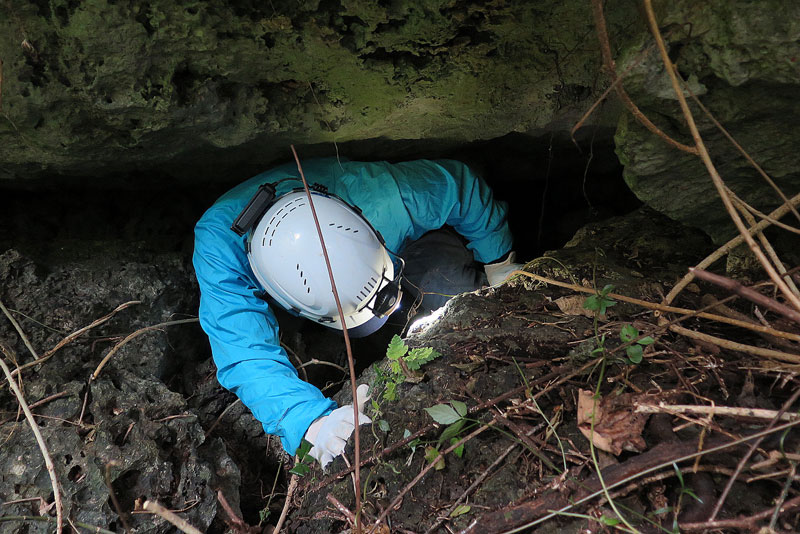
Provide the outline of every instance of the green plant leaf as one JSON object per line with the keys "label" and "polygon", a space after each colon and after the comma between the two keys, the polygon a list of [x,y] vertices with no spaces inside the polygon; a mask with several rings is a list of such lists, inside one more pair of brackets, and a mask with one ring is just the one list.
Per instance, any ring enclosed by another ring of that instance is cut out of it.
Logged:
{"label": "green plant leaf", "polygon": [[608,284],[603,287],[603,289],[599,291],[599,294],[603,297],[605,297],[616,287],[612,284]]}
{"label": "green plant leaf", "polygon": [[593,295],[586,298],[583,304],[584,308],[591,311],[595,311],[599,310],[600,306],[600,301],[598,295]]}
{"label": "green plant leaf", "polygon": [[462,418],[455,409],[449,405],[443,404],[439,404],[437,405],[424,409],[437,423],[449,425],[457,421]]}
{"label": "green plant leaf", "polygon": [[459,505],[450,513],[449,517],[454,518],[463,515],[467,513],[471,510],[471,506],[469,505]]}
{"label": "green plant leaf", "polygon": [[[435,448],[431,446],[427,446],[425,450],[425,458],[426,462],[431,463],[435,460],[439,454],[439,451]],[[444,457],[442,455],[436,463],[435,470],[440,470],[444,469],[445,465]]]}
{"label": "green plant leaf", "polygon": [[382,419],[377,422],[381,431],[389,433],[390,429],[390,425],[387,420]]}
{"label": "green plant leaf", "polygon": [[[465,443],[463,443],[457,447],[453,450],[453,452],[459,459],[463,456],[465,445]],[[451,446],[460,441],[460,438],[456,437],[452,437],[449,442]]]}
{"label": "green plant leaf", "polygon": [[270,510],[267,508],[265,508],[259,511],[259,517],[260,523],[264,523],[268,518],[270,514]]}
{"label": "green plant leaf", "polygon": [[423,365],[442,355],[437,351],[436,351],[431,347],[424,347],[422,348],[418,348],[412,349],[404,359],[410,370],[418,370]]}
{"label": "green plant leaf", "polygon": [[311,469],[306,463],[298,462],[293,468],[289,470],[289,472],[298,476],[301,477],[305,476]]}
{"label": "green plant leaf", "polygon": [[630,324],[626,324],[621,328],[620,333],[620,337],[623,342],[629,342],[638,337],[639,333],[638,329],[634,327],[634,326]]}
{"label": "green plant leaf", "polygon": [[637,344],[626,347],[626,353],[628,357],[632,363],[637,364],[641,362],[643,358],[643,347]]}
{"label": "green plant leaf", "polygon": [[620,524],[621,522],[619,519],[608,517],[604,515],[599,518],[599,522],[607,526],[614,526]]}
{"label": "green plant leaf", "polygon": [[683,475],[676,463],[672,464],[679,482],[679,483],[683,489],[684,487],[684,480]]}
{"label": "green plant leaf", "polygon": [[646,346],[654,343],[654,338],[650,337],[652,336],[647,336],[637,341],[638,345]]}
{"label": "green plant leaf", "polygon": [[396,394],[397,382],[390,382],[386,384],[386,388],[384,392],[383,397],[385,400],[392,401],[396,400]]}
{"label": "green plant leaf", "polygon": [[461,419],[456,422],[446,427],[442,433],[439,439],[439,443],[442,443],[458,435],[461,430],[466,422],[464,419]]}
{"label": "green plant leaf", "polygon": [[408,352],[408,348],[403,340],[398,335],[394,335],[389,344],[387,350],[386,354],[388,359],[395,361],[402,357]]}
{"label": "green plant leaf", "polygon": [[467,412],[467,407],[465,403],[460,401],[455,400],[451,400],[451,404],[459,415],[462,417],[466,416]]}

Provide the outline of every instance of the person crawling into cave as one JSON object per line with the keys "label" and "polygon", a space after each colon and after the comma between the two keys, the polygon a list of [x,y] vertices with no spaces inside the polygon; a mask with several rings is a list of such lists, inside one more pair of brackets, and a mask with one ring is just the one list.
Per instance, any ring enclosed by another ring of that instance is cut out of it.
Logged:
{"label": "person crawling into cave", "polygon": [[[489,186],[466,165],[454,160],[420,160],[397,163],[342,161],[332,158],[311,160],[303,164],[332,269],[344,317],[339,316],[314,219],[296,165],[287,164],[259,174],[227,192],[208,209],[196,225],[193,262],[201,292],[199,319],[209,339],[220,385],[235,393],[262,424],[265,432],[280,437],[284,449],[293,456],[304,437],[313,445],[310,453],[324,467],[342,452],[354,428],[352,405],[339,408],[316,387],[300,379],[279,341],[278,324],[270,306],[279,306],[290,313],[341,331],[343,319],[351,337],[367,336],[380,328],[397,308],[403,288],[420,296],[424,309],[433,310],[443,305],[450,296],[501,282],[520,265],[515,264],[505,202],[495,200]],[[356,399],[360,412],[368,396],[368,385],[360,385]],[[371,422],[367,416],[359,415],[359,423]]]}

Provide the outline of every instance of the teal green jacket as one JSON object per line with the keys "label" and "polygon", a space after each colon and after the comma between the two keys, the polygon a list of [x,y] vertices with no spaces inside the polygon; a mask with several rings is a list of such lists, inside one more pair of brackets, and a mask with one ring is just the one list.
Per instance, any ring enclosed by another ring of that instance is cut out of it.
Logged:
{"label": "teal green jacket", "polygon": [[[284,165],[255,176],[226,193],[205,213],[195,227],[194,267],[201,291],[199,316],[202,327],[209,337],[219,382],[238,396],[260,422],[267,433],[277,435],[288,453],[294,454],[311,422],[337,407],[314,386],[301,380],[280,344],[276,318],[265,301],[256,295],[262,291],[250,267],[245,249],[246,239],[230,230],[231,224],[261,184],[299,175],[294,163]],[[404,246],[429,231],[450,225],[465,238],[477,261],[486,263],[501,257],[511,249],[512,240],[506,220],[507,204],[494,200],[489,187],[463,163],[450,160],[420,160],[401,163],[338,161],[334,158],[304,161],[303,169],[309,184],[317,183],[362,210],[364,216],[383,237],[389,250],[402,252]],[[277,195],[303,185],[291,180],[278,185]]]}

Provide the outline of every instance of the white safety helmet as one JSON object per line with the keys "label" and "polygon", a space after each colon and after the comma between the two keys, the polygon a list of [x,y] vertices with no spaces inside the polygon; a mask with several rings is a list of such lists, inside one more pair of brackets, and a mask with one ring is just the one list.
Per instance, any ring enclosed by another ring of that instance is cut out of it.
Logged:
{"label": "white safety helmet", "polygon": [[[306,192],[295,190],[278,197],[272,202],[249,235],[248,256],[251,267],[260,284],[272,298],[285,309],[324,325],[341,330],[342,326],[332,290],[328,271]],[[337,196],[318,191],[312,191],[312,197],[330,261],[345,320],[348,330],[367,326],[365,335],[379,328],[400,302],[400,284],[391,259],[379,235],[359,212]]]}

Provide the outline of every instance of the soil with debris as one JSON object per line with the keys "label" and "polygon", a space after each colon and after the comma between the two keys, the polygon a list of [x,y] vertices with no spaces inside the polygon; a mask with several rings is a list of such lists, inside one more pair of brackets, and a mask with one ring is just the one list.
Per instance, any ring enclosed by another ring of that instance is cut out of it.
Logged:
{"label": "soil with debris", "polygon": [[[616,527],[618,512],[639,532],[700,530],[748,447],[738,444],[694,459],[700,441],[706,450],[765,429],[770,423],[759,410],[777,411],[797,387],[795,375],[786,365],[660,330],[654,312],[615,299],[598,318],[583,306],[590,295],[521,276],[501,286],[454,298],[436,320],[413,327],[405,342],[411,347],[432,347],[442,354],[398,385],[396,401],[383,395],[390,362],[384,360],[367,369],[358,381],[372,383],[375,403],[367,412],[375,422],[361,429],[363,507],[360,518],[367,525],[382,517],[380,532],[598,532]],[[139,510],[145,500],[157,501],[205,533],[270,531],[283,507],[292,462],[238,401],[217,384],[205,337],[196,323],[176,323],[196,313],[197,290],[185,250],[154,253],[138,247],[115,250],[103,243],[103,252],[43,263],[12,248],[0,253],[1,299],[43,361],[37,364],[11,322],[0,319],[0,342],[21,369],[20,382],[52,457],[60,484],[65,517],[86,532],[174,533],[174,526]],[[701,234],[644,210],[583,228],[566,247],[527,264],[528,272],[598,290],[612,283],[614,293],[658,303],[680,277],[713,248]],[[770,432],[745,464],[716,518],[720,531],[754,530],[768,525],[778,532],[798,530],[797,431]],[[0,395],[0,533],[42,533],[54,531],[54,497],[44,460],[15,397],[6,387]],[[323,472],[316,467],[301,479],[292,499],[287,530],[300,534],[350,531],[348,515],[354,508],[353,483],[342,457]],[[797,342],[762,338],[747,330],[691,317],[682,326],[751,345],[798,354]],[[301,362],[327,342],[329,360],[341,359],[342,347],[328,338],[288,334],[285,340]],[[687,288],[675,304],[695,310],[726,294],[699,282]],[[655,338],[653,344],[642,338],[643,362],[633,364],[620,336],[623,330]],[[730,414],[670,413],[658,404],[739,408]],[[50,353],[65,338],[130,301],[137,301]],[[311,366],[314,383],[335,387],[342,377]],[[389,338],[385,335],[355,349],[363,361]],[[798,332],[769,312],[764,321],[785,331]],[[735,300],[726,306],[752,316],[752,306]],[[451,420],[454,412],[462,427],[443,435]],[[348,403],[348,386],[337,395],[339,403]],[[662,413],[635,413],[644,405]],[[454,448],[437,461],[437,451]],[[433,461],[436,466],[414,480]],[[353,462],[352,441],[346,455]]]}
{"label": "soil with debris", "polygon": [[[696,523],[707,519],[747,447],[731,446],[695,460],[690,456],[701,447],[711,448],[764,429],[770,421],[745,416],[750,408],[777,410],[797,387],[795,376],[764,360],[663,332],[651,311],[616,301],[594,327],[594,312],[582,307],[588,295],[519,277],[509,284],[454,298],[437,321],[412,331],[406,342],[412,347],[433,347],[443,355],[422,368],[423,374],[399,386],[395,402],[377,396],[380,408],[367,411],[375,422],[361,431],[361,455],[370,462],[361,471],[364,525],[383,519],[379,532],[499,533],[504,532],[599,532],[619,524],[617,509],[638,532],[698,530]],[[528,265],[529,272],[598,289],[613,283],[613,292],[658,303],[687,267],[702,259],[708,245],[698,233],[671,224],[647,210],[584,228],[568,246]],[[733,486],[717,519],[726,530],[766,526],[785,485],[791,507],[773,523],[776,531],[798,531],[797,488],[786,486],[798,444],[798,432],[775,432],[760,444]],[[337,459],[326,474],[318,470],[303,479],[289,531],[304,534],[347,531],[353,523],[335,504],[354,511],[353,484],[343,459]],[[663,404],[741,407],[735,416],[636,413],[637,407]],[[619,333],[627,324],[656,340],[643,346],[642,363],[630,363]],[[683,326],[757,345],[765,343],[743,331],[696,319],[686,319]],[[446,433],[452,418],[439,425],[425,409],[445,404],[452,410],[463,402],[469,411],[458,434]],[[717,293],[712,287],[694,285],[679,304],[695,309],[702,307],[700,293]],[[380,373],[388,373],[388,361],[362,378],[381,389]],[[464,447],[436,460],[437,454],[466,436]],[[433,461],[439,463],[419,480],[415,478]],[[604,493],[598,468],[612,500]],[[737,520],[758,514],[756,521]]]}

